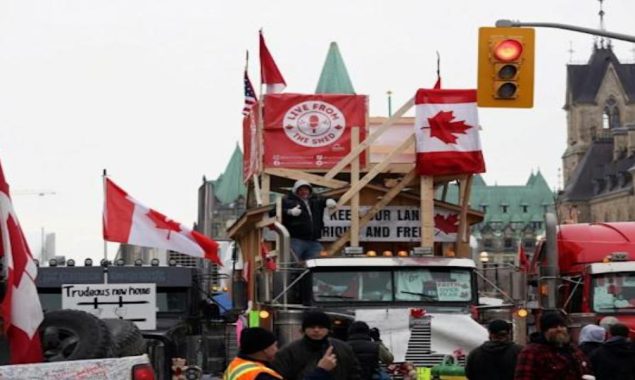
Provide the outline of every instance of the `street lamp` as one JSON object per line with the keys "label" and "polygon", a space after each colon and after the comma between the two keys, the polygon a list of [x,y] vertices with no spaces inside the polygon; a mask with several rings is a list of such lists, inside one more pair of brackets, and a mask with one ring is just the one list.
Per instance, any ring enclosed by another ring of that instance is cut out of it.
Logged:
{"label": "street lamp", "polygon": [[[481,251],[479,255],[479,260],[481,264],[481,267],[483,271],[483,275],[486,280],[487,278],[487,282],[489,282],[487,270],[487,264],[489,261],[489,256],[488,252],[485,251]],[[484,290],[485,288],[485,282],[484,285]]]}

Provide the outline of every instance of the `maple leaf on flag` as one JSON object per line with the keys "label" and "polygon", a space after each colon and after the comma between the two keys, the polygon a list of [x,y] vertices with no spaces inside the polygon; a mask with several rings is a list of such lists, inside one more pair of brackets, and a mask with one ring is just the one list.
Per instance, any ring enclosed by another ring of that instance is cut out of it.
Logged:
{"label": "maple leaf on flag", "polygon": [[170,239],[171,231],[181,232],[180,224],[168,218],[164,215],[154,210],[150,209],[146,214],[154,223],[156,228],[160,229],[164,229],[168,230],[167,238]]}
{"label": "maple leaf on flag", "polygon": [[458,214],[452,214],[446,217],[440,214],[436,214],[434,218],[435,227],[446,234],[457,233],[458,231]]}
{"label": "maple leaf on flag", "polygon": [[428,119],[430,127],[430,136],[435,137],[447,144],[456,144],[457,138],[458,140],[457,134],[466,134],[466,131],[473,126],[466,124],[464,120],[460,121],[451,121],[455,118],[452,111],[440,111],[433,117]]}

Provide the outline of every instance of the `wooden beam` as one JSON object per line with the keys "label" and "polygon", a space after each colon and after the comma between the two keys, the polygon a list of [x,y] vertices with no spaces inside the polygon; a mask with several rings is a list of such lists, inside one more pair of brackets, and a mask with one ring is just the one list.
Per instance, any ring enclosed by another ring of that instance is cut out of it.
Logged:
{"label": "wooden beam", "polygon": [[261,197],[262,205],[268,205],[270,202],[270,176],[266,173],[262,173],[261,176]]}
{"label": "wooden beam", "polygon": [[354,186],[353,186],[344,194],[339,198],[337,206],[339,207],[343,205],[351,199],[353,195],[357,193],[376,176],[382,172],[385,167],[389,165],[394,156],[395,156],[411,146],[415,142],[414,131],[398,146],[391,151],[382,162],[377,165],[371,170]]}
{"label": "wooden beam", "polygon": [[330,179],[334,178],[339,172],[352,162],[354,158],[359,156],[359,154],[369,147],[376,140],[396,121],[406,113],[414,104],[414,97],[412,97],[398,110],[379,127],[374,133],[369,136],[360,144],[356,147],[352,149],[350,153],[339,161],[325,176],[325,178]]}
{"label": "wooden beam", "polygon": [[260,221],[255,224],[255,228],[262,228],[270,225],[277,221],[275,217],[265,217],[267,218],[262,218],[264,219]]}
{"label": "wooden beam", "polygon": [[295,180],[299,180],[301,179],[311,183],[311,184],[333,189],[334,188],[338,188],[348,186],[348,182],[334,179],[327,179],[322,176],[309,173],[298,170],[291,169],[275,168],[265,168],[265,173],[276,176],[290,179]]}
{"label": "wooden beam", "polygon": [[[360,229],[359,218],[359,205],[360,201],[359,196],[359,192],[355,192],[351,200],[351,225],[350,229],[351,233],[351,246],[355,247],[359,246],[359,233]],[[360,162],[359,155],[353,159],[351,166],[351,188],[357,188],[360,174]],[[353,127],[351,131],[351,148],[353,149],[359,145],[359,127]]]}
{"label": "wooden beam", "polygon": [[433,177],[429,176],[420,176],[420,211],[421,233],[421,247],[433,249],[434,245],[434,196]]}
{"label": "wooden beam", "polygon": [[[392,188],[384,195],[380,201],[373,205],[360,220],[359,223],[360,229],[364,226],[382,209],[386,206],[407,186],[411,183],[413,179],[417,176],[415,167],[410,172],[405,175],[397,185]],[[340,250],[351,238],[351,232],[349,229],[339,237],[329,248],[329,256]]]}
{"label": "wooden beam", "polygon": [[471,189],[472,180],[473,176],[468,174],[466,177],[460,180],[460,196],[459,203],[461,207],[459,222],[459,232],[458,237],[459,241],[464,242],[469,242],[468,229],[467,214],[469,205],[469,201]]}

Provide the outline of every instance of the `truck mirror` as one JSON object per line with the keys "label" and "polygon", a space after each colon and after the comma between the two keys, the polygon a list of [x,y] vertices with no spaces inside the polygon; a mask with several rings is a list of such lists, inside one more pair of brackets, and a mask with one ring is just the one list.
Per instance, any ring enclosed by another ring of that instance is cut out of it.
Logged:
{"label": "truck mirror", "polygon": [[247,309],[248,300],[247,297],[247,283],[242,279],[234,279],[232,282],[232,290],[231,295],[233,308],[236,309],[243,310]]}

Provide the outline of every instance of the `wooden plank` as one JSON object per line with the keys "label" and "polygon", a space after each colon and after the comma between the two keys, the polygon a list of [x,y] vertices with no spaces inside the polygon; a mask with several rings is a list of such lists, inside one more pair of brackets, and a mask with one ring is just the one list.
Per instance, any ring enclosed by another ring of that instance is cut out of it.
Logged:
{"label": "wooden plank", "polygon": [[434,198],[433,177],[429,176],[420,176],[420,211],[421,233],[421,247],[433,249],[434,243]]}
{"label": "wooden plank", "polygon": [[[359,246],[359,233],[360,229],[359,218],[359,207],[360,201],[359,192],[355,192],[351,200],[351,225],[350,229],[351,233],[351,246],[355,247]],[[359,181],[360,171],[360,161],[359,157],[355,157],[351,164],[351,187],[356,188]],[[351,148],[353,149],[359,145],[359,127],[353,127],[351,133]]]}
{"label": "wooden plank", "polygon": [[270,198],[270,176],[266,173],[262,173],[261,176],[261,197],[262,205],[267,205],[271,202],[269,202]]}
{"label": "wooden plank", "polygon": [[352,149],[350,153],[339,161],[324,177],[331,180],[336,175],[352,162],[354,158],[359,156],[359,154],[365,150],[387,130],[390,126],[407,112],[414,104],[414,97],[412,97],[398,110],[379,127],[374,133],[369,136],[360,144],[356,148]]}
{"label": "wooden plank", "polygon": [[460,180],[460,196],[459,203],[461,207],[460,215],[459,220],[459,232],[457,238],[459,243],[469,243],[468,227],[467,214],[469,205],[469,201],[473,176],[468,174],[464,179]]}
{"label": "wooden plank", "polygon": [[257,175],[253,175],[252,178],[253,183],[254,187],[254,192],[257,206],[262,206],[261,187],[260,189],[259,181],[259,177],[261,177]]}
{"label": "wooden plank", "polygon": [[[359,224],[360,228],[366,225],[372,218],[378,212],[386,206],[406,187],[410,185],[410,184],[417,176],[415,167],[410,172],[405,175],[397,185],[392,188],[383,196],[381,200],[371,207],[364,216],[360,219]],[[332,255],[343,247],[351,238],[351,231],[349,230],[340,236],[329,248],[329,255]]]}
{"label": "wooden plank", "polygon": [[345,204],[351,199],[354,194],[358,192],[375,177],[382,172],[385,167],[388,166],[392,158],[411,146],[415,141],[414,132],[398,146],[380,163],[377,165],[370,171],[358,182],[356,186],[353,186],[344,194],[339,198],[337,206],[339,207]]}
{"label": "wooden plank", "polygon": [[317,175],[293,169],[273,168],[267,168],[264,173],[294,180],[305,180],[311,184],[333,189],[334,188],[338,188],[348,186],[348,182],[334,179],[327,179],[320,175]]}

